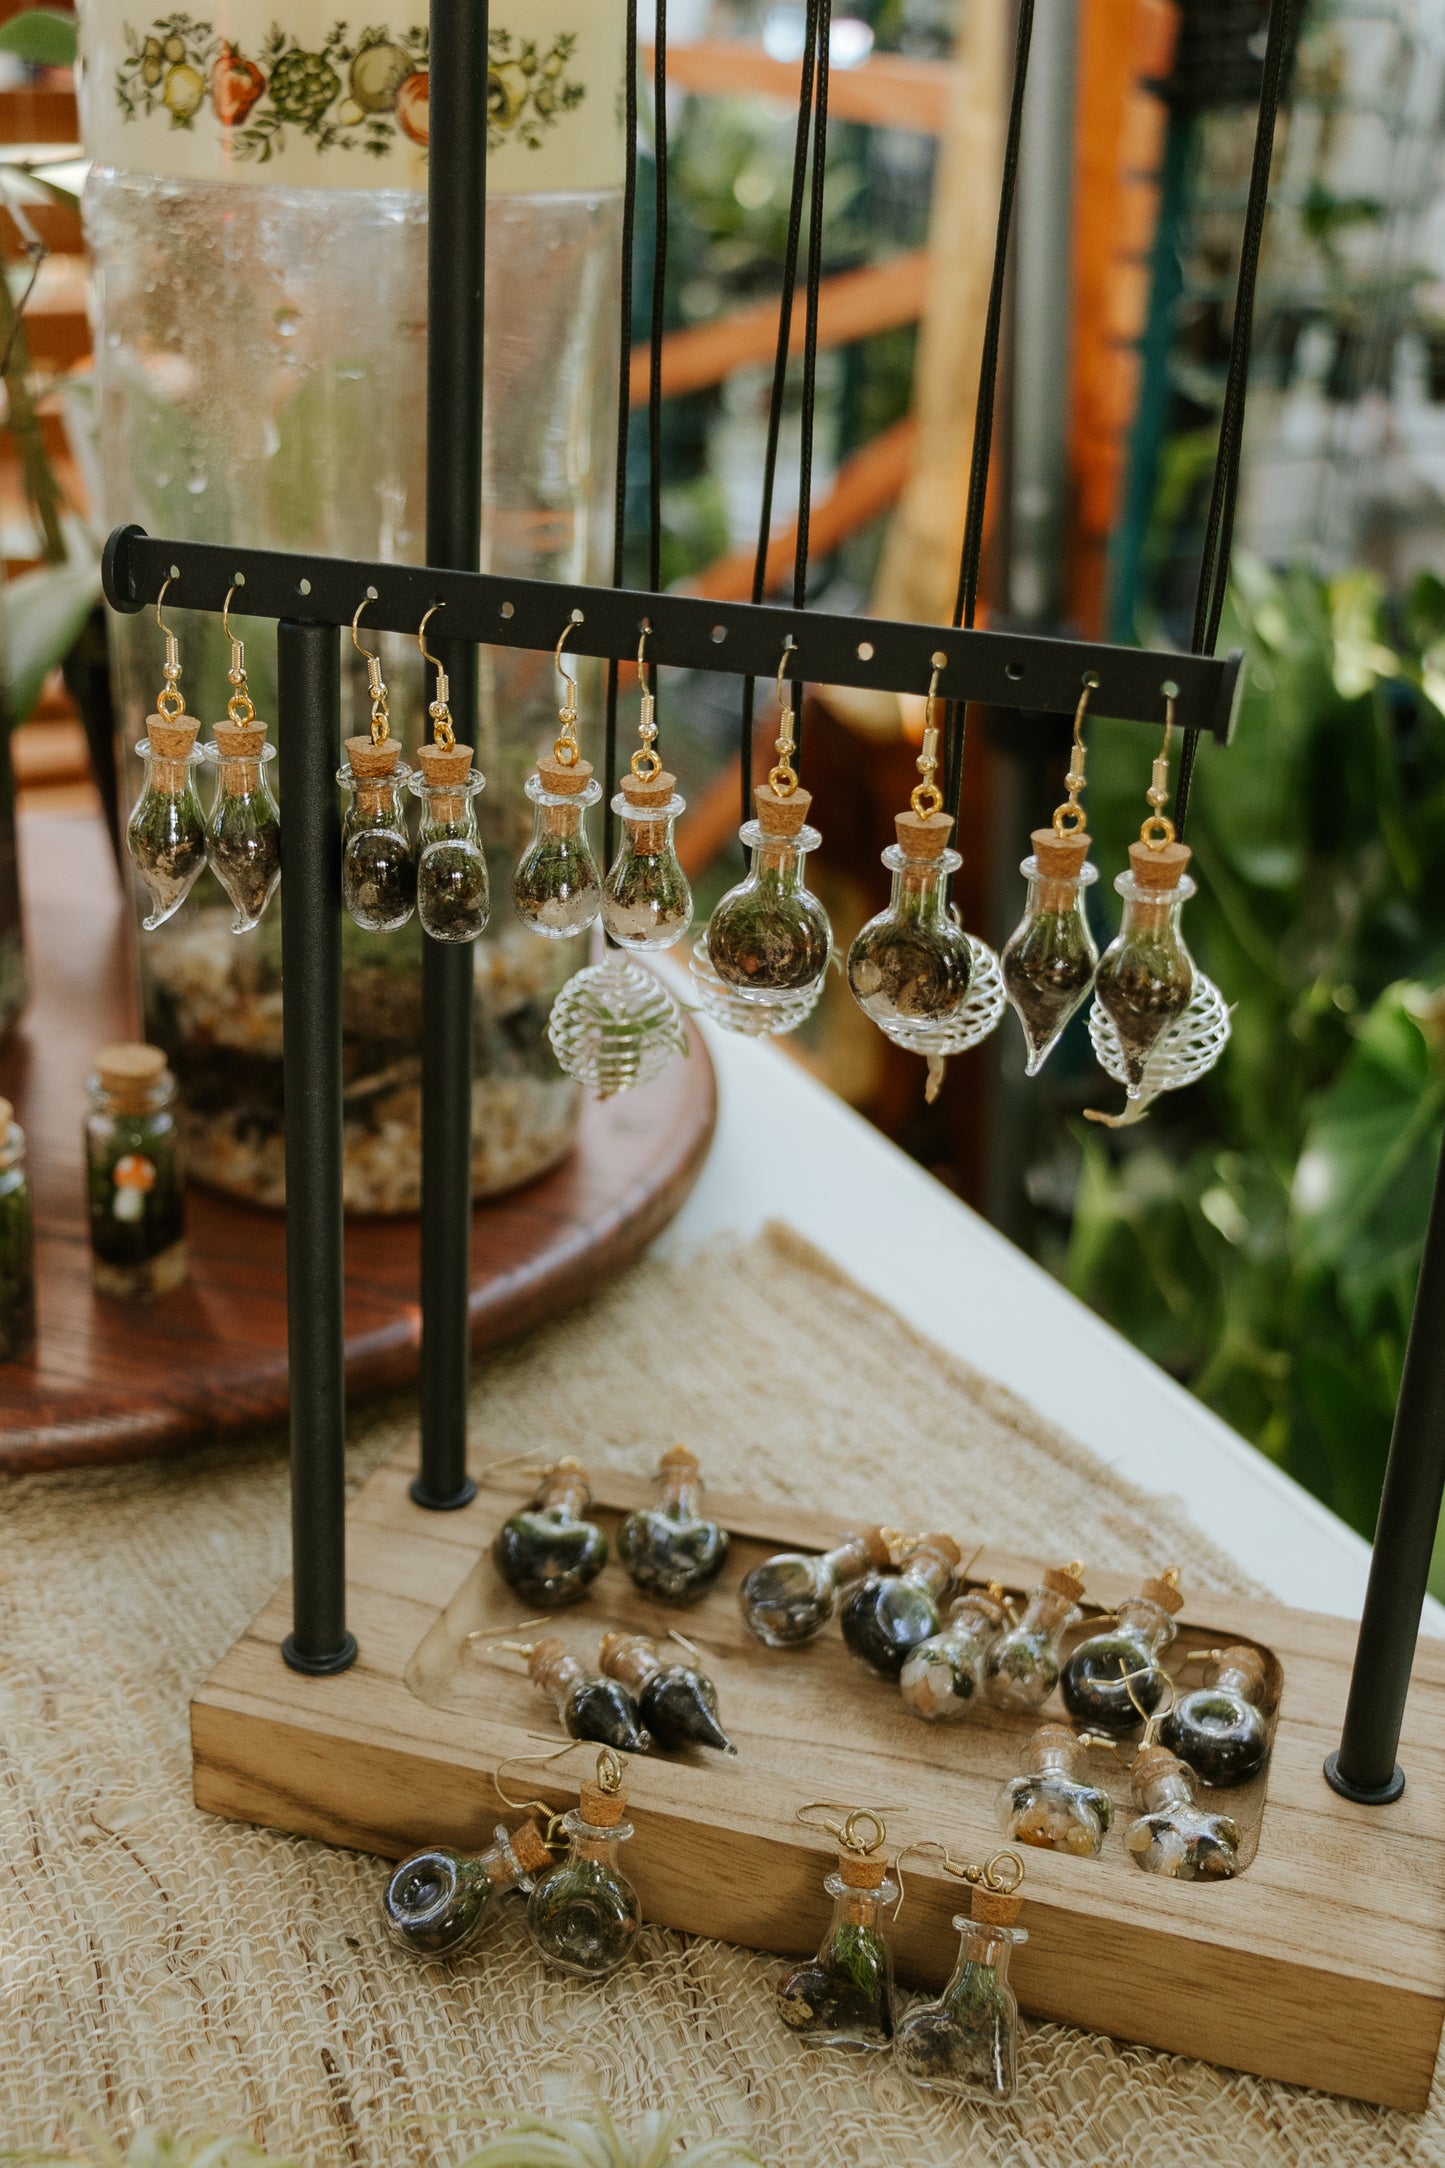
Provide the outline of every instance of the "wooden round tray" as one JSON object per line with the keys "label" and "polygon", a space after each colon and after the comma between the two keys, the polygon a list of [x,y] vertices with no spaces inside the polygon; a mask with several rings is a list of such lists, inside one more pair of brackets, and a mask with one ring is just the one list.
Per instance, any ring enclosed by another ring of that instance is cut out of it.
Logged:
{"label": "wooden round tray", "polygon": [[[220,1436],[283,1422],[288,1404],[283,1217],[197,1190],[188,1193],[189,1283],[153,1305],[120,1303],[92,1291],[81,1147],[85,1079],[97,1046],[134,1033],[136,1013],[122,898],[99,820],[37,813],[22,822],[31,1002],[14,1038],[0,1053],[0,1092],[13,1099],[27,1135],[37,1230],[38,1347],[30,1360],[0,1366],[0,1474],[140,1459],[187,1450]],[[640,1093],[585,1107],[577,1150],[551,1175],[473,1214],[473,1345],[498,1344],[573,1304],[633,1262],[680,1207],[699,1171],[715,1126],[716,1084],[701,1038],[691,1031],[691,1054]],[[415,1220],[350,1222],[346,1239],[346,1348],[348,1392],[353,1399],[408,1385],[418,1374],[419,1224]]]}

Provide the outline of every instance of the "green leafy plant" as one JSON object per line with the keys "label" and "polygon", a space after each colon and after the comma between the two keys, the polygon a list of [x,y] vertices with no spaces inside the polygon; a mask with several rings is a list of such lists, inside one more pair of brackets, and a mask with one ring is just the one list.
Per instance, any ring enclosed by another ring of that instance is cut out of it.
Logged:
{"label": "green leafy plant", "polygon": [[89,2118],[83,2118],[84,2150],[35,2149],[0,2150],[0,2162],[14,2164],[14,2168],[52,2168],[52,2164],[68,2163],[77,2168],[301,2168],[301,2163],[293,2158],[279,2159],[245,2138],[200,2133],[178,2137],[160,2125],[141,2129],[122,2146],[108,2139]]}
{"label": "green leafy plant", "polygon": [[626,2137],[600,2102],[594,2115],[577,2120],[529,2115],[518,2116],[504,2132],[459,2163],[457,2168],[761,2168],[758,2154],[730,2139],[716,2137],[685,2145],[689,2127],[685,2118],[659,2109],[647,2112],[635,2133]]}

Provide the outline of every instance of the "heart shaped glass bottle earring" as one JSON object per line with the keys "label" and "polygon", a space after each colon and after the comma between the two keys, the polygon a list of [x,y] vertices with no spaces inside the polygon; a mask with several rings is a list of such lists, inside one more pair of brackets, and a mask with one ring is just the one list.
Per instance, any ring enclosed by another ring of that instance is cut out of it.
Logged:
{"label": "heart shaped glass bottle earring", "polygon": [[1006,1976],[1012,1951],[1029,1938],[1017,1924],[1022,1907],[1023,1861],[1012,1852],[998,1853],[981,1867],[954,1864],[943,1847],[924,1844],[908,1850],[938,1849],[946,1871],[972,1884],[969,1912],[955,1916],[952,1923],[961,1940],[952,1975],[939,1998],[913,2005],[899,2026],[895,2050],[898,2065],[918,2086],[983,2104],[1000,2105],[1013,2099],[1017,2085],[1018,2003]]}
{"label": "heart shaped glass bottle earring", "polygon": [[144,785],[126,826],[127,851],[151,899],[151,909],[142,924],[147,931],[161,927],[184,903],[207,860],[207,825],[195,787],[194,772],[206,756],[196,745],[200,724],[185,712],[178,642],[161,615],[165,597],[175,575],[164,582],[155,607],[157,624],[165,639],[164,685],[137,751],[145,766]]}
{"label": "heart shaped glass bottle earring", "polygon": [[509,1516],[493,1539],[492,1555],[500,1575],[525,1602],[552,1610],[580,1600],[607,1562],[607,1536],[586,1516],[592,1500],[586,1468],[569,1455],[543,1470],[539,1486],[530,1504]]}
{"label": "heart shaped glass bottle earring", "polygon": [[[882,1922],[883,1910],[897,1899],[898,1886],[888,1875],[886,1823],[870,1809],[849,1811],[841,1825],[825,1818],[818,1824],[838,1839],[837,1867],[823,1885],[833,1901],[832,1918],[815,1957],[788,1970],[777,1984],[776,2001],[781,2019],[798,2038],[811,2045],[875,2051],[887,2048],[895,2032],[893,1960]],[[814,1802],[797,1810],[796,1818],[803,1823],[829,1809],[829,1802]]]}
{"label": "heart shaped glass bottle earring", "polygon": [[1000,959],[1004,988],[1023,1028],[1027,1049],[1026,1074],[1037,1074],[1094,984],[1099,952],[1087,920],[1084,895],[1099,876],[1089,858],[1090,842],[1081,801],[1086,779],[1086,751],[1081,730],[1096,679],[1087,678],[1074,717],[1072,758],[1066,779],[1067,801],[1054,811],[1051,827],[1032,832],[1033,853],[1020,865],[1029,887],[1025,915],[1005,946]]}
{"label": "heart shaped glass bottle earring", "polygon": [[728,1530],[702,1513],[703,1489],[698,1458],[687,1446],[675,1445],[662,1454],[657,1477],[658,1494],[654,1505],[627,1514],[617,1534],[617,1555],[636,1587],[645,1593],[676,1604],[694,1601],[714,1584],[729,1554]]}
{"label": "heart shaped glass bottle earring", "polygon": [[649,681],[646,648],[650,627],[644,626],[638,648],[638,670],[641,693],[640,743],[611,808],[621,821],[619,848],[603,885],[601,917],[608,934],[621,950],[643,951],[669,948],[685,937],[692,920],[692,893],[675,850],[674,828],[686,806],[655,748],[657,734],[655,690]]}
{"label": "heart shaped glass bottle earring", "polygon": [[367,931],[395,931],[410,920],[417,900],[415,855],[401,796],[412,770],[401,760],[401,744],[391,737],[388,692],[381,673],[380,657],[362,645],[357,627],[369,597],[359,605],[352,622],[352,643],[367,662],[371,711],[369,735],[346,740],[347,763],[338,771],[337,781],[349,795],[343,821],[342,891],[344,904],[353,922]]}
{"label": "heart shaped glass bottle earring", "polygon": [[219,772],[216,797],[207,826],[207,856],[212,869],[237,913],[231,930],[239,935],[255,928],[279,884],[281,872],[280,817],[265,770],[276,756],[250,697],[243,642],[232,633],[229,615],[234,586],[223,602],[223,630],[232,650],[228,681],[232,688],[226,721],[215,724],[212,752]]}
{"label": "heart shaped glass bottle earring", "polygon": [[409,787],[421,802],[417,868],[417,912],[426,935],[440,942],[459,945],[477,940],[491,917],[488,868],[476,821],[475,800],[485,786],[485,776],[474,770],[474,748],[457,742],[449,705],[448,673],[426,647],[426,627],[442,604],[436,604],[424,615],[417,637],[424,663],[436,672],[434,695],[428,710],[433,732],[432,742],[419,748],[420,773],[412,776]]}
{"label": "heart shaped glass bottle earring", "polygon": [[513,903],[520,921],[546,939],[568,939],[584,931],[598,916],[602,899],[601,877],[587,833],[585,814],[603,795],[590,763],[581,757],[577,736],[578,682],[566,668],[563,652],[581,614],[574,613],[557,642],[554,661],[565,688],[557,738],[550,756],[540,760],[524,788],[536,809],[533,838],[513,873]]}
{"label": "heart shaped glass bottle earring", "polygon": [[618,1847],[634,1835],[626,1816],[626,1797],[622,1765],[616,1754],[607,1749],[599,1756],[595,1780],[581,1784],[578,1808],[564,1817],[561,1826],[570,1843],[567,1857],[538,1880],[528,1902],[527,1923],[533,1943],[545,1961],[560,1972],[601,1979],[615,1970],[632,1954],[643,1919],[638,1894],[617,1863]]}
{"label": "heart shaped glass bottle earring", "polygon": [[825,1553],[784,1552],[768,1558],[750,1570],[739,1586],[739,1601],[745,1627],[755,1639],[772,1648],[799,1647],[815,1637],[832,1620],[843,1592],[869,1574],[898,1570],[894,1551],[895,1531],[872,1526],[845,1536],[837,1548]]}

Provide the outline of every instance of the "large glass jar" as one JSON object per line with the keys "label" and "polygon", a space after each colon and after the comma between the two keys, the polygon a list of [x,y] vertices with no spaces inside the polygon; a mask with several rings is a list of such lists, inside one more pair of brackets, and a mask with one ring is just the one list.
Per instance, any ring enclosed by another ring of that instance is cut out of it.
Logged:
{"label": "large glass jar", "polygon": [[[83,124],[94,163],[84,206],[96,271],[96,344],[105,521],[137,520],[153,533],[411,563],[424,560],[427,78],[425,8],[361,31],[313,0],[277,14],[270,0],[230,0],[224,17],[139,19],[115,0],[82,0]],[[489,570],[560,581],[596,578],[604,566],[614,479],[625,0],[533,0],[492,8],[483,560]],[[523,782],[553,735],[550,658],[485,648],[477,763],[490,780],[478,814],[497,908],[477,947],[473,1186],[480,1197],[526,1182],[565,1155],[574,1137],[580,1095],[556,1064],[545,1035],[552,995],[584,959],[579,942],[538,943],[510,913],[510,874],[531,826]],[[284,886],[257,930],[236,937],[221,888],[207,871],[176,918],[140,944],[146,1037],[165,1049],[181,1087],[191,1177],[266,1205],[283,1203],[280,947]],[[419,1204],[421,927],[374,935],[344,923],[345,1195],[355,1212],[408,1212]],[[159,672],[154,622],[146,612],[111,624],[126,784]],[[187,616],[181,582],[166,599],[181,640],[191,709],[208,725],[225,710],[227,651],[218,619]],[[394,726],[411,758],[426,708],[415,639],[379,635]],[[259,711],[275,716],[272,627],[240,621]],[[364,660],[344,642],[343,737],[365,731],[370,714]],[[597,672],[584,685],[584,711],[597,715]]]}

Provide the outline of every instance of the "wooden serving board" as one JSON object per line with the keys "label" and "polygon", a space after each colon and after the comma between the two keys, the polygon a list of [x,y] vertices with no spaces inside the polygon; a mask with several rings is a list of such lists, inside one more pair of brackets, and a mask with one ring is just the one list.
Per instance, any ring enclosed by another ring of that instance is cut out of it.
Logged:
{"label": "wooden serving board", "polygon": [[[1338,1735],[1356,1629],[1340,1620],[1224,1597],[1198,1596],[1180,1615],[1180,1649],[1246,1639],[1270,1654],[1280,1695],[1270,1766],[1250,1787],[1202,1796],[1243,1825],[1247,1866],[1232,1883],[1185,1885],[1141,1873],[1122,1848],[1127,1796],[1124,1765],[1101,1753],[1095,1771],[1122,1809],[1097,1861],[1028,1851],[1024,1945],[1012,1973],[1028,2012],[1298,2084],[1418,2111],[1428,2100],[1445,2009],[1445,1646],[1422,1640],[1400,1757],[1410,1778],[1402,1801],[1384,1810],[1353,1806],[1326,1787],[1320,1765]],[[849,1659],[835,1626],[801,1652],[768,1652],[743,1632],[734,1593],[743,1572],[779,1547],[826,1548],[844,1531],[836,1521],[714,1493],[710,1507],[734,1532],[733,1556],[719,1586],[683,1612],[645,1599],[612,1561],[585,1599],[548,1625],[589,1662],[611,1626],[664,1635],[674,1623],[706,1652],[737,1759],[703,1751],[628,1762],[629,1812],[638,1832],[625,1861],[651,1921],[785,1954],[810,1952],[826,1926],[832,1841],[793,1819],[803,1801],[834,1798],[883,1811],[892,1849],[929,1836],[976,1860],[1004,1842],[995,1814],[1002,1779],[1016,1772],[1035,1720],[987,1708],[945,1727],[924,1725],[891,1687]],[[293,1675],[277,1653],[291,1619],[284,1587],[222,1662],[192,1706],[195,1800],[209,1811],[395,1857],[430,1841],[480,1849],[502,1809],[491,1776],[508,1755],[534,1752],[557,1719],[520,1670],[463,1644],[476,1627],[520,1625],[526,1614],[490,1564],[490,1537],[524,1492],[498,1481],[458,1515],[428,1515],[409,1500],[410,1458],[399,1454],[360,1491],[348,1514],[349,1619],[361,1645],[358,1665],[335,1679]],[[902,1979],[937,1987],[952,1965],[962,1890],[925,1855],[907,1865],[907,1900],[892,1934]],[[594,1751],[584,1746],[526,1783],[556,1805],[571,1804]],[[593,1471],[603,1525],[652,1495],[645,1480]],[[1037,1563],[985,1551],[969,1574],[1020,1591],[1037,1580]],[[1138,1584],[1136,1578],[1091,1575],[1090,1599],[1107,1608]]]}

